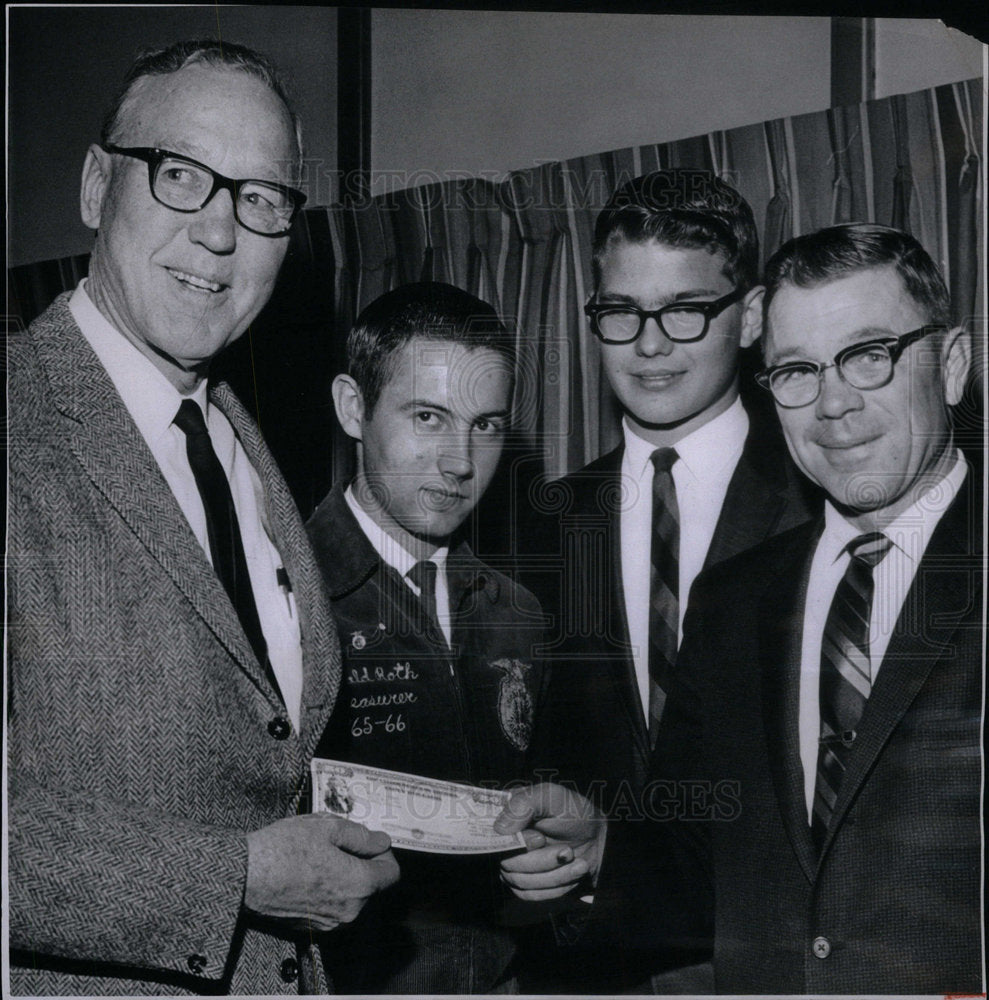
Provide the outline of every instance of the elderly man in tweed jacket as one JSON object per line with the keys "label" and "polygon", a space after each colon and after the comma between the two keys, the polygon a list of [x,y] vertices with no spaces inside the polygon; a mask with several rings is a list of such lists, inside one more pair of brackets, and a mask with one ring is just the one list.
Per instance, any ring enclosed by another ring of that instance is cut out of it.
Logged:
{"label": "elderly man in tweed jacket", "polygon": [[327,992],[312,934],[354,918],[366,898],[398,877],[386,836],[326,816],[294,815],[312,750],[333,708],[340,677],[339,645],[313,556],[289,492],[253,424],[228,387],[206,381],[211,357],[242,333],[269,296],[286,248],[285,235],[303,198],[282,177],[300,161],[295,122],[273,70],[263,57],[233,44],[182,43],[139,60],[83,169],[82,219],[98,232],[88,281],[60,299],[10,346],[10,452],[8,784],[10,989],[15,995]]}

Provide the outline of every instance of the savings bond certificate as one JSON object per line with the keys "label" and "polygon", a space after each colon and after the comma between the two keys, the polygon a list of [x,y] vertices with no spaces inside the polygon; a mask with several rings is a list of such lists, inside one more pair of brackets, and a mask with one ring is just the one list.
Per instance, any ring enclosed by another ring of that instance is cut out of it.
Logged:
{"label": "savings bond certificate", "polygon": [[362,824],[369,829],[388,833],[394,847],[434,853],[473,854],[503,852],[526,847],[522,834],[502,835],[494,833],[493,822],[510,798],[510,792],[483,788],[334,760],[314,758],[312,762],[313,812],[327,812]]}

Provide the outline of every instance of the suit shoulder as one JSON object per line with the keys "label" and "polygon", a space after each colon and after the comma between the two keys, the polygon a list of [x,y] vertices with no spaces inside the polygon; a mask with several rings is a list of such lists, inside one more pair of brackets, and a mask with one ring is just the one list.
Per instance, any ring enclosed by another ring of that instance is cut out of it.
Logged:
{"label": "suit shoulder", "polygon": [[691,604],[696,595],[702,592],[707,594],[743,590],[749,591],[763,581],[775,577],[781,567],[787,565],[795,558],[806,554],[820,529],[819,521],[805,522],[771,537],[759,544],[705,570],[697,578],[692,591]]}
{"label": "suit shoulder", "polygon": [[603,512],[610,512],[617,509],[617,501],[620,490],[621,446],[581,468],[556,479],[543,478],[536,480],[531,487],[528,507],[524,519],[533,533],[538,533],[550,522],[556,522],[562,517],[580,512],[592,507]]}
{"label": "suit shoulder", "polygon": [[322,576],[334,603],[358,590],[379,566],[380,560],[347,504],[342,484],[338,484],[327,494],[307,521],[305,527]]}

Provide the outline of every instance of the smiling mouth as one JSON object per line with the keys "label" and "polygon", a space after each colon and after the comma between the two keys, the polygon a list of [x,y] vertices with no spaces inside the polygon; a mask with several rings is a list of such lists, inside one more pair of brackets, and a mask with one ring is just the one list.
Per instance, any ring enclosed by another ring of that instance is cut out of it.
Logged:
{"label": "smiling mouth", "polygon": [[819,446],[826,450],[833,451],[850,451],[863,446],[870,444],[877,439],[876,437],[868,438],[849,441],[822,441],[818,442]]}
{"label": "smiling mouth", "polygon": [[168,273],[185,286],[200,292],[209,293],[217,293],[225,289],[227,286],[221,283],[190,273],[167,267]]}
{"label": "smiling mouth", "polygon": [[641,385],[647,388],[663,388],[673,383],[686,373],[682,371],[663,371],[651,373],[630,373],[634,379],[638,381]]}

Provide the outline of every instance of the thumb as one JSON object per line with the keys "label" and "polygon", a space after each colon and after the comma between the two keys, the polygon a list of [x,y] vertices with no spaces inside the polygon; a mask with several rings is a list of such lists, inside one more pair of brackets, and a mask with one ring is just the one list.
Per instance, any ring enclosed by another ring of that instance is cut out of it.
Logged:
{"label": "thumb", "polygon": [[339,819],[336,824],[331,834],[331,840],[340,849],[358,857],[365,858],[374,857],[388,850],[391,845],[390,837],[386,833],[379,831],[371,831],[364,826],[348,820]]}
{"label": "thumb", "polygon": [[499,834],[514,834],[530,825],[534,815],[531,789],[521,789],[512,794],[503,810],[495,820],[494,825],[494,831]]}

